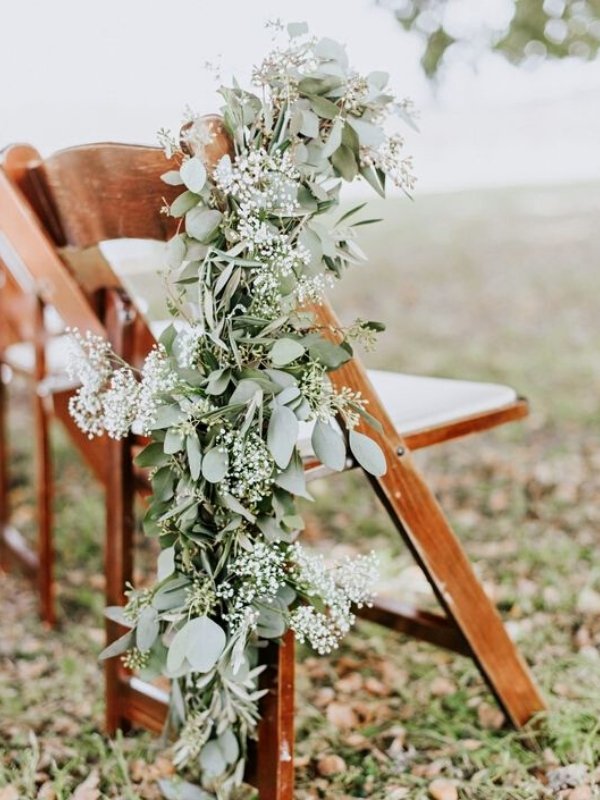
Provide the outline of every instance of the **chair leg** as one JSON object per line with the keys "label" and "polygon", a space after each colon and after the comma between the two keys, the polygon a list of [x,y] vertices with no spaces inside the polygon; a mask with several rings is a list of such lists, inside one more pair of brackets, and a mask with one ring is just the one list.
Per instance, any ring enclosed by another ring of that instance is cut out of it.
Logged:
{"label": "chair leg", "polygon": [[8,482],[8,453],[7,430],[7,386],[4,379],[2,362],[0,360],[0,570],[7,571],[10,566],[10,559],[5,540],[5,535],[10,516]]}
{"label": "chair leg", "polygon": [[[106,443],[105,486],[106,516],[105,559],[106,596],[107,605],[123,605],[125,601],[124,586],[133,579],[134,495],[134,476],[130,437],[120,440],[108,439]],[[115,352],[127,361],[131,357],[133,312],[126,298],[116,291],[106,292],[106,326],[111,343]],[[124,684],[127,679],[127,671],[117,657],[105,661],[105,727],[108,735],[114,735],[119,728],[126,728],[128,724],[124,710],[125,703]],[[107,644],[125,633],[121,626],[107,619],[105,627]]]}
{"label": "chair leg", "polygon": [[43,302],[36,298],[33,310],[35,319],[34,328],[34,344],[35,360],[34,377],[35,381],[34,396],[34,423],[36,478],[36,491],[38,522],[38,580],[41,616],[43,621],[52,626],[56,623],[54,599],[54,558],[52,510],[53,495],[49,413],[47,409],[47,401],[41,390],[42,383],[46,376],[44,309]]}
{"label": "chair leg", "polygon": [[[371,479],[372,484],[402,537],[425,573],[446,613],[461,633],[482,673],[512,723],[519,727],[545,708],[545,704],[524,661],[505,630],[497,610],[485,593],[459,541],[450,526],[433,494],[415,467],[407,447],[374,389],[363,366],[353,359],[331,374],[333,384],[338,388],[349,386],[360,390],[371,414],[382,423],[381,431],[369,429],[364,432],[377,441],[385,454],[387,471],[383,476]],[[332,310],[324,306],[316,309],[317,315],[328,325],[339,325]]]}
{"label": "chair leg", "polygon": [[45,398],[36,394],[34,400],[36,463],[36,484],[38,523],[38,579],[41,616],[43,621],[52,626],[56,624],[56,613],[54,599],[54,569],[53,518],[52,510],[53,498],[51,451],[49,433],[49,421]]}
{"label": "chair leg", "polygon": [[261,686],[269,691],[261,700],[261,718],[258,731],[257,758],[257,783],[260,800],[293,800],[294,790],[294,699],[295,645],[292,631],[287,631],[280,645],[270,644],[266,649],[264,660],[266,668],[262,675]]}

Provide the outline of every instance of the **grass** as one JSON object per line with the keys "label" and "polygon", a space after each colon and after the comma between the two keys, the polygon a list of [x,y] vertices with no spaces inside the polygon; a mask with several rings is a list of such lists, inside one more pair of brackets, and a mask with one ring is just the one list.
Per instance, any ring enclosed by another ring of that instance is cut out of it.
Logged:
{"label": "grass", "polygon": [[[455,194],[392,202],[368,215],[387,217],[378,228],[366,228],[363,243],[372,260],[337,289],[333,300],[343,316],[382,319],[389,325],[376,352],[366,357],[372,365],[407,371],[512,383],[532,399],[533,413],[527,423],[418,454],[418,460],[549,699],[550,711],[537,728],[518,733],[506,728],[471,662],[362,623],[334,656],[322,659],[303,651],[298,665],[297,798],[416,800],[427,797],[433,781],[441,779],[464,800],[501,800],[567,796],[595,797],[600,779],[600,668],[600,563],[598,559],[600,324],[596,299],[600,290],[598,221],[600,204],[597,185]],[[110,743],[102,735],[102,680],[96,657],[102,643],[102,501],[100,492],[58,430],[54,442],[59,485],[56,499],[61,621],[58,631],[48,633],[36,619],[35,599],[28,585],[16,575],[0,576],[0,800],[33,799],[158,798],[156,779],[170,771],[163,744],[146,734],[125,735]],[[359,475],[346,475],[316,486],[317,502],[307,509],[307,541],[331,553],[374,548],[382,555],[384,588],[431,605],[432,601],[402,545]],[[29,472],[29,418],[22,389],[14,389],[19,402],[12,416],[15,521],[32,535],[35,521]]]}

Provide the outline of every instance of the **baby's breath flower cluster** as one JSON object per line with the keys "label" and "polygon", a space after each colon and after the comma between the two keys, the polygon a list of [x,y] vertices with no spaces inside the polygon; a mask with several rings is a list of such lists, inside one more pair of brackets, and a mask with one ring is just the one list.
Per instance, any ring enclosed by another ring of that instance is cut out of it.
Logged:
{"label": "baby's breath flower cluster", "polygon": [[404,140],[402,136],[394,134],[381,143],[378,147],[365,146],[361,148],[360,153],[361,165],[375,167],[385,173],[397,187],[409,192],[414,191],[416,180],[414,175],[412,157],[404,155]]}
{"label": "baby's breath flower cluster", "polygon": [[[286,581],[286,550],[269,544],[264,539],[260,538],[255,541],[251,552],[243,551],[230,563],[227,579],[219,585],[218,593],[221,598],[230,601],[226,617],[233,629],[250,617],[255,627],[258,618],[258,608],[252,608],[257,601],[270,602],[274,600]],[[251,615],[247,615],[247,609],[251,609]]]}
{"label": "baby's breath flower cluster", "polygon": [[274,481],[274,460],[263,438],[256,431],[250,431],[245,435],[237,431],[226,431],[217,438],[218,443],[228,454],[229,465],[226,477],[223,482],[223,488],[235,497],[246,502],[250,508],[255,508],[269,492]]}
{"label": "baby's breath flower cluster", "polygon": [[378,562],[374,551],[368,555],[345,559],[332,567],[328,566],[322,554],[316,555],[310,553],[297,543],[290,548],[290,562],[293,571],[294,583],[302,594],[308,598],[318,597],[325,606],[325,611],[321,611],[310,605],[301,606],[293,611],[290,618],[290,625],[300,641],[306,641],[321,654],[325,654],[336,648],[355,622],[352,606],[360,607],[372,604],[374,587],[378,576]]}
{"label": "baby's breath flower cluster", "polygon": [[140,381],[135,377],[133,369],[127,365],[119,366],[120,360],[113,352],[109,343],[101,338],[88,333],[85,337],[75,330],[72,334],[74,346],[71,352],[67,368],[70,378],[79,380],[80,386],[69,402],[70,414],[80,428],[90,439],[105,433],[114,440],[124,438],[136,425],[146,434],[153,423],[162,396],[176,389],[177,377],[170,365],[164,347],[156,346],[146,358],[141,371]]}
{"label": "baby's breath flower cluster", "polygon": [[331,652],[353,625],[355,609],[371,602],[378,568],[374,554],[328,563],[296,542],[303,526],[297,499],[309,496],[298,436],[301,423],[310,423],[312,450],[329,470],[344,470],[348,446],[355,461],[376,477],[386,472],[385,458],[376,442],[361,431],[371,420],[360,392],[329,376],[353,357],[352,342],[372,346],[379,324],[359,320],[347,329],[321,323],[324,294],[348,267],[366,262],[356,241],[358,206],[336,218],[341,182],[362,178],[382,195],[388,178],[408,191],[413,184],[402,138],[382,128],[391,112],[408,113],[390,94],[385,73],[358,74],[350,68],[345,48],[333,40],[310,37],[304,24],[289,25],[290,42],[274,50],[252,73],[261,97],[236,85],[222,88],[223,117],[200,118],[188,112],[179,136],[159,133],[166,155],[164,213],[179,220],[177,232],[167,245],[165,284],[169,308],[175,318],[138,371],[122,361],[101,338],[74,333],[78,348],[70,369],[81,385],[71,402],[71,414],[86,435],[120,438],[134,430],[148,434],[151,443],[137,456],[140,467],[148,468],[153,491],[143,522],[146,533],[161,542],[156,583],[148,589],[128,589],[126,608],[109,614],[131,630],[107,650],[106,657],[121,655],[127,668],[167,677],[173,686],[170,719],[180,735],[174,747],[176,766],[200,773],[204,794],[226,800],[243,780],[248,738],[256,735],[259,712],[258,664],[265,640],[278,640],[289,630],[320,653]]}

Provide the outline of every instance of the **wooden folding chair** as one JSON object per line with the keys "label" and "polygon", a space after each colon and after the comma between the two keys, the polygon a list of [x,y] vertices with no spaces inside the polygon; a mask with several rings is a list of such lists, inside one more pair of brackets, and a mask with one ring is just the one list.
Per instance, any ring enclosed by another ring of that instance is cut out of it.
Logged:
{"label": "wooden folding chair", "polygon": [[[91,248],[82,251],[63,246],[64,240],[46,196],[39,188],[37,172],[29,166],[42,160],[36,150],[28,145],[15,145],[0,153],[0,173],[28,205],[23,205],[17,218],[24,234],[35,225],[44,229],[50,239],[50,248],[33,240],[20,253],[15,250],[6,234],[6,225],[0,224],[0,405],[0,568],[7,570],[16,561],[24,573],[38,584],[42,619],[52,626],[56,621],[54,594],[54,551],[52,529],[53,474],[49,434],[52,417],[58,417],[66,428],[72,441],[99,481],[105,483],[105,441],[86,438],[73,422],[67,410],[73,384],[65,376],[68,347],[64,324],[104,332],[101,320],[105,291],[120,291],[120,283],[99,250]],[[8,384],[14,372],[26,377],[33,389],[34,431],[36,474],[37,548],[32,549],[11,522],[9,495],[9,464],[7,412]],[[154,339],[140,316],[136,323],[135,338],[143,358]],[[49,271],[43,258],[51,258]],[[63,315],[57,313],[57,303]]]}
{"label": "wooden folding chair", "polygon": [[[360,390],[369,403],[369,411],[382,422],[382,433],[368,432],[384,450],[388,467],[386,475],[369,480],[432,587],[445,614],[432,614],[387,601],[365,610],[364,617],[473,658],[509,719],[519,727],[545,706],[527,668],[507,634],[497,612],[483,590],[461,546],[432,493],[414,466],[410,451],[490,428],[527,415],[527,404],[506,387],[367,372],[356,358],[331,375],[334,384]],[[170,231],[159,211],[162,195],[169,191],[158,178],[166,169],[164,157],[158,149],[116,145],[92,145],[63,151],[46,160],[29,162],[28,171],[35,176],[39,202],[52,210],[54,233],[45,218],[34,214],[23,193],[0,173],[0,220],[14,248],[27,262],[36,257],[36,268],[51,282],[55,269],[66,270],[56,251],[56,244],[80,249],[94,246],[104,240],[129,237],[164,240]],[[265,654],[268,667],[263,679],[270,690],[263,703],[255,776],[262,798],[285,800],[293,797],[293,638],[288,634],[279,646],[270,646]],[[132,573],[133,493],[135,479],[132,464],[133,438],[106,442],[107,548],[107,603],[122,604],[124,583]],[[107,666],[107,729],[136,723],[157,731],[164,721],[166,695],[155,687],[144,684],[114,661]],[[66,322],[108,335],[118,353],[127,359],[136,356],[138,315],[128,296],[112,287],[103,293],[104,301],[94,326],[86,325],[90,307],[83,314],[56,294],[53,301]],[[322,477],[327,471],[307,452],[305,462],[308,478]],[[338,325],[328,305],[315,309],[323,325]],[[112,638],[120,632],[109,622],[106,633]]]}

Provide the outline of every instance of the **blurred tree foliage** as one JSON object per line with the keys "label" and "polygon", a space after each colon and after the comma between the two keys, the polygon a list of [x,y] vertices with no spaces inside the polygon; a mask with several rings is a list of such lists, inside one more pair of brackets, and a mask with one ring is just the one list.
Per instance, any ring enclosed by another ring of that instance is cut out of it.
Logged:
{"label": "blurred tree foliage", "polygon": [[461,47],[492,50],[501,53],[514,63],[520,63],[531,58],[560,58],[572,56],[590,60],[597,55],[600,45],[600,0],[506,0],[506,14],[489,14],[484,1],[473,15],[476,24],[464,24],[467,4],[462,0],[376,0],[380,4],[390,8],[405,29],[418,33],[424,41],[425,47],[421,62],[426,74],[431,77],[437,74],[448,53]]}

